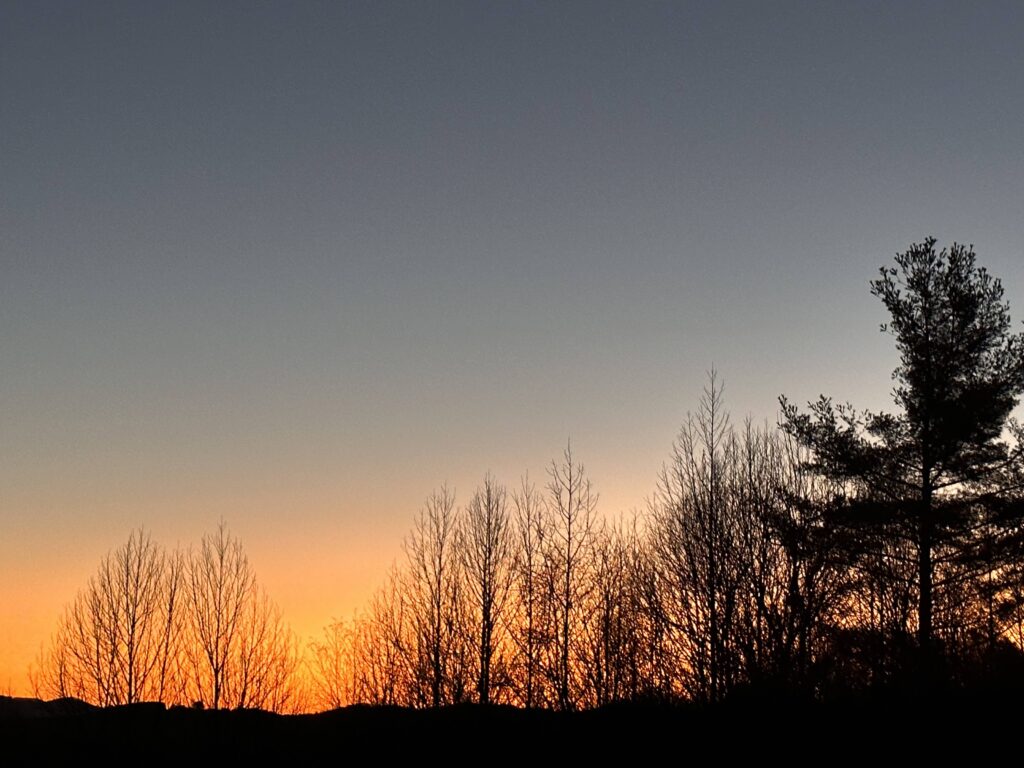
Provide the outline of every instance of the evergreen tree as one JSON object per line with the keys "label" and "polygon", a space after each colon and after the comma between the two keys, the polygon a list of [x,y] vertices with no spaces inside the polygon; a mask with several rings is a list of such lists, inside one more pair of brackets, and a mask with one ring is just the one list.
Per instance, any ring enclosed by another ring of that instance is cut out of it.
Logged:
{"label": "evergreen tree", "polygon": [[[850,406],[836,406],[824,395],[804,413],[782,398],[782,427],[813,452],[812,468],[844,484],[846,492],[838,502],[834,519],[859,531],[854,540],[863,552],[900,538],[915,553],[917,642],[929,663],[938,633],[934,619],[937,585],[963,590],[966,581],[994,580],[1020,563],[1021,485],[1023,458],[1021,429],[1010,417],[1024,389],[1024,333],[1012,334],[1009,310],[1000,282],[977,264],[973,248],[957,244],[937,252],[933,237],[896,256],[895,266],[884,267],[870,289],[885,305],[892,319],[881,328],[894,337],[901,361],[893,373],[896,413],[857,412]],[[949,573],[948,581],[937,582],[936,576]]]}

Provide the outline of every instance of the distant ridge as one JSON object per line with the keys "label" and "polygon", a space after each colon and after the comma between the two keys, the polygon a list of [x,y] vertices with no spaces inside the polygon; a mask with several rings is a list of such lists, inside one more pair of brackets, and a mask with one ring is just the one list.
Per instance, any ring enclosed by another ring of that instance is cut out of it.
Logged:
{"label": "distant ridge", "polygon": [[25,697],[13,697],[0,695],[0,719],[10,719],[60,717],[85,714],[94,711],[98,708],[77,698],[62,698],[46,701],[37,698]]}

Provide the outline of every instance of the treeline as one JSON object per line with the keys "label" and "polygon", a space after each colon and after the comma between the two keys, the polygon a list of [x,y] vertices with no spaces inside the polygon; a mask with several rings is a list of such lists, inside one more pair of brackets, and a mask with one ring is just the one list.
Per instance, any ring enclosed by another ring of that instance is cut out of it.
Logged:
{"label": "treeline", "polygon": [[193,554],[164,554],[141,533],[104,561],[97,576],[69,607],[36,675],[41,691],[107,704],[149,698],[223,706],[326,709],[354,703],[427,707],[469,701],[574,711],[620,701],[720,701],[738,696],[772,693],[822,700],[875,690],[924,692],[1024,680],[1024,432],[1010,417],[1024,389],[1024,334],[1012,334],[1000,283],[976,265],[973,250],[957,245],[937,253],[930,239],[900,255],[871,286],[889,310],[901,362],[894,374],[896,414],[861,412],[823,398],[804,413],[784,400],[777,427],[731,424],[714,371],[698,406],[679,432],[646,511],[613,519],[598,510],[598,495],[570,445],[539,486],[526,477],[510,488],[488,475],[462,506],[444,485],[427,499],[404,543],[404,553],[369,604],[349,620],[332,623],[302,651],[254,579],[238,544],[222,527]]}
{"label": "treeline", "polygon": [[197,550],[166,552],[144,530],[133,531],[126,544],[103,559],[96,573],[65,610],[49,643],[44,645],[29,675],[35,694],[45,698],[74,697],[101,706],[157,701],[173,704],[199,704],[213,708],[257,708],[282,712],[303,707],[301,680],[301,649],[298,639],[282,619],[281,612],[260,587],[239,540],[221,523],[216,532],[203,538]]}
{"label": "treeline", "polygon": [[[809,453],[781,429],[730,426],[719,385],[713,377],[696,414],[683,426],[648,510],[636,517],[609,520],[596,514],[596,493],[569,449],[551,468],[542,491],[524,479],[512,492],[488,476],[462,509],[444,488],[428,498],[405,544],[406,557],[365,610],[350,621],[332,624],[311,647],[309,662],[318,705],[325,708],[359,702],[423,706],[472,701],[573,710],[622,701],[718,701],[744,693],[826,698],[871,690],[918,687],[922,662],[915,640],[917,592],[915,548],[902,541],[873,542],[834,519],[845,489],[810,468]],[[993,560],[973,564],[951,559],[939,567],[934,609],[944,685],[986,685],[1012,669],[1024,682],[1024,581],[1018,568],[1012,578]]]}
{"label": "treeline", "polygon": [[[636,700],[720,700],[744,684],[804,687],[823,672],[820,666],[847,614],[856,586],[823,525],[820,509],[832,489],[804,471],[798,446],[776,429],[729,426],[718,384],[713,378],[697,413],[683,428],[647,513],[613,520],[597,514],[597,496],[584,469],[569,449],[550,468],[542,489],[525,479],[511,491],[488,475],[464,506],[457,507],[453,494],[442,487],[427,500],[406,540],[404,562],[395,567],[367,609],[352,620],[331,625],[311,648],[310,665],[320,707],[333,707],[358,702],[426,707],[471,700],[570,710]],[[863,601],[876,599],[870,584],[864,583]]]}

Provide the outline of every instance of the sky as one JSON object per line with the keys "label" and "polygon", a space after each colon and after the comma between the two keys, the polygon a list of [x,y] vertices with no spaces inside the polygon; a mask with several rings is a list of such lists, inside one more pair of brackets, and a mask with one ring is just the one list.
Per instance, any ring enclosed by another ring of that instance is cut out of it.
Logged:
{"label": "sky", "polygon": [[1024,316],[1024,10],[1018,2],[606,3],[3,2],[0,12],[0,692],[27,693],[26,667],[101,558],[141,525],[167,547],[194,545],[222,519],[242,541],[261,581],[303,638],[367,601],[396,557],[413,516],[431,490],[447,482],[464,502],[489,471],[510,485],[527,472],[538,484],[570,438],[610,516],[643,509],[686,413],[697,407],[708,369],[717,368],[734,421],[776,422],[779,394],[802,403],[823,392],[861,407],[886,408],[896,355],[868,281],[898,252],[927,237],[974,244],[980,262],[1003,281],[1015,324]]}

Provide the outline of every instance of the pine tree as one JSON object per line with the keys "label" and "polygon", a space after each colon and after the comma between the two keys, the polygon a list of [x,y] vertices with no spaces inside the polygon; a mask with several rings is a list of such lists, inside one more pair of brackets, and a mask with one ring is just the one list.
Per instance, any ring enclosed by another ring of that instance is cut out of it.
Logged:
{"label": "pine tree", "polygon": [[782,398],[782,427],[813,452],[812,468],[845,484],[846,495],[837,501],[835,520],[858,530],[857,543],[865,551],[874,543],[902,539],[916,555],[917,643],[924,657],[923,671],[930,673],[938,635],[934,618],[937,574],[956,571],[958,582],[941,582],[963,590],[963,579],[989,579],[1020,563],[1020,532],[1024,509],[1021,499],[1021,480],[1024,475],[1024,434],[1010,416],[1024,390],[1024,334],[1011,332],[1011,319],[1000,282],[977,264],[973,248],[956,244],[937,252],[933,237],[896,256],[895,266],[884,267],[870,289],[885,305],[892,319],[881,328],[894,337],[901,362],[893,373],[896,413],[857,412],[850,406],[836,406],[824,396],[803,413]]}

